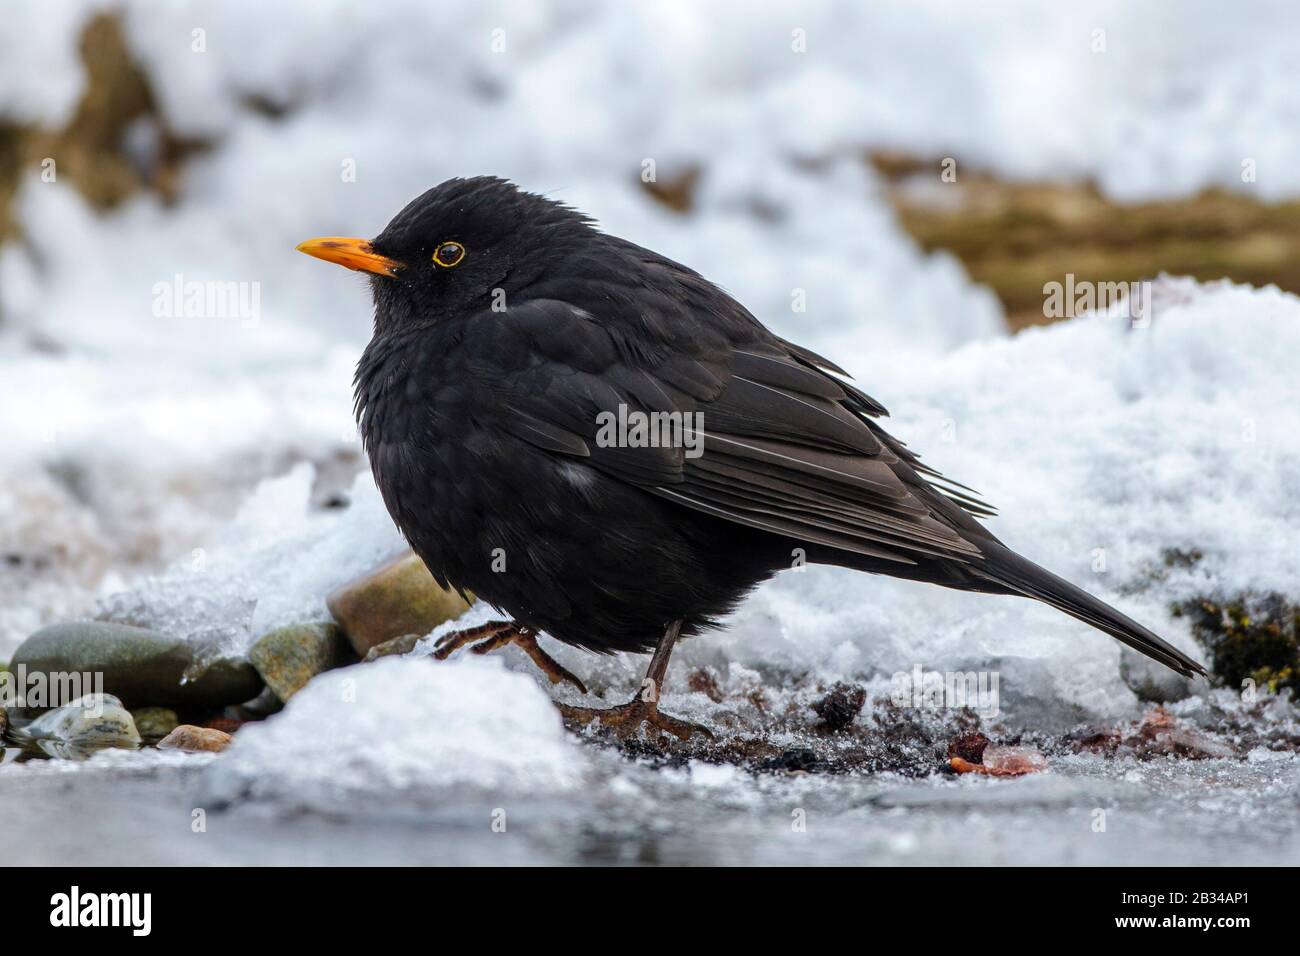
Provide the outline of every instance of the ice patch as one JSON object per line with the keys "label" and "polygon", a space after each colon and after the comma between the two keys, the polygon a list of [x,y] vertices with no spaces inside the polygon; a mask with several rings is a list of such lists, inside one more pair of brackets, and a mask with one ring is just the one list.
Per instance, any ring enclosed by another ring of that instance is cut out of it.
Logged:
{"label": "ice patch", "polygon": [[492,791],[502,798],[556,794],[580,785],[587,761],[579,746],[566,737],[558,712],[534,681],[504,669],[498,660],[475,658],[443,662],[391,658],[334,671],[316,678],[275,717],[240,729],[230,749],[210,767],[205,788],[215,795],[326,809],[365,799],[368,810],[381,812],[384,799],[433,797],[451,790]]}

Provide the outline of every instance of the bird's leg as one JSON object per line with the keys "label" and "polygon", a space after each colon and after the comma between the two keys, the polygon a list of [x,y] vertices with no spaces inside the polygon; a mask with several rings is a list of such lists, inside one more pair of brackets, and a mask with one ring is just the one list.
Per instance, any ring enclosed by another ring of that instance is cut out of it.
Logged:
{"label": "bird's leg", "polygon": [[449,632],[436,640],[434,657],[441,660],[445,659],[457,650],[467,645],[490,638],[500,632],[512,628],[512,623],[505,621],[493,621],[479,626],[459,631]]}
{"label": "bird's leg", "polygon": [[552,683],[570,682],[583,694],[588,693],[582,681],[557,662],[538,645],[534,632],[526,626],[507,621],[494,621],[480,626],[444,635],[435,642],[434,657],[442,661],[462,647],[472,644],[471,652],[481,655],[513,643],[522,649],[546,675]]}
{"label": "bird's leg", "polygon": [[596,720],[622,739],[636,735],[643,724],[668,732],[682,740],[687,740],[697,732],[711,739],[713,735],[704,727],[672,717],[659,711],[658,702],[672,650],[680,634],[682,621],[678,620],[670,624],[655,649],[639,692],[629,703],[606,709],[575,707],[562,704],[558,705],[562,715],[568,720],[584,725]]}

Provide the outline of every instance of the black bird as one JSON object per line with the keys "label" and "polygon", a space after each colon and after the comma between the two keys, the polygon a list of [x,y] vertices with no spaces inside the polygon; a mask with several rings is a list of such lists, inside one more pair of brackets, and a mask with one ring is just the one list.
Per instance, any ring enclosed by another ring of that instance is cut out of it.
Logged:
{"label": "black bird", "polygon": [[655,650],[642,691],[626,706],[606,710],[563,708],[568,716],[633,734],[644,722],[686,738],[698,728],[659,712],[656,702],[675,640],[711,627],[760,582],[800,561],[837,565],[973,591],[1031,597],[1068,613],[1187,676],[1206,673],[1200,664],[1102,601],[1011,551],[975,519],[993,513],[970,489],[941,477],[878,424],[887,411],[827,359],[774,335],[738,302],[694,271],[649,250],[601,232],[581,213],[493,177],[448,180],[409,203],[374,240],[323,237],[298,246],[305,253],[371,274],[375,330],[355,373],[356,412],[375,480],[393,519],[440,584],[473,592],[513,618],[444,638],[438,656],[470,643],[480,652],[512,642],[524,647],[552,678],[578,681],[536,646],[537,632],[595,652]]}

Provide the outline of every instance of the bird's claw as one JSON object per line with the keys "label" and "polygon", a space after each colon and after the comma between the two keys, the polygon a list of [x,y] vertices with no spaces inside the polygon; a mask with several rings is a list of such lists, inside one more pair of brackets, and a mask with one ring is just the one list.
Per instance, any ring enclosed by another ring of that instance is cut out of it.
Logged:
{"label": "bird's claw", "polygon": [[642,726],[647,725],[670,734],[684,741],[689,740],[693,734],[699,733],[711,741],[716,738],[706,727],[673,717],[658,710],[657,702],[647,701],[638,698],[626,704],[605,709],[578,707],[562,704],[557,704],[561,714],[565,719],[584,726],[596,720],[618,737],[625,740],[638,734]]}
{"label": "bird's claw", "polygon": [[444,660],[457,650],[469,644],[489,639],[506,630],[513,628],[512,622],[494,621],[475,627],[445,634],[435,641],[434,657],[440,660]]}
{"label": "bird's claw", "polygon": [[514,622],[496,621],[473,628],[444,635],[435,642],[434,658],[444,660],[457,650],[471,644],[470,653],[482,655],[510,644],[520,647],[549,679],[554,684],[568,681],[582,694],[588,693],[584,683],[541,648],[531,630]]}

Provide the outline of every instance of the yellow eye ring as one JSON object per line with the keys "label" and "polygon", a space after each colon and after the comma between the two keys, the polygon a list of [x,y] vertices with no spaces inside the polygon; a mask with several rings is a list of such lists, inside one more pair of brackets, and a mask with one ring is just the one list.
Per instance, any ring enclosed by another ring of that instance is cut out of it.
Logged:
{"label": "yellow eye ring", "polygon": [[465,247],[461,243],[448,241],[439,244],[433,253],[432,260],[438,266],[445,268],[453,268],[462,261],[466,253]]}

